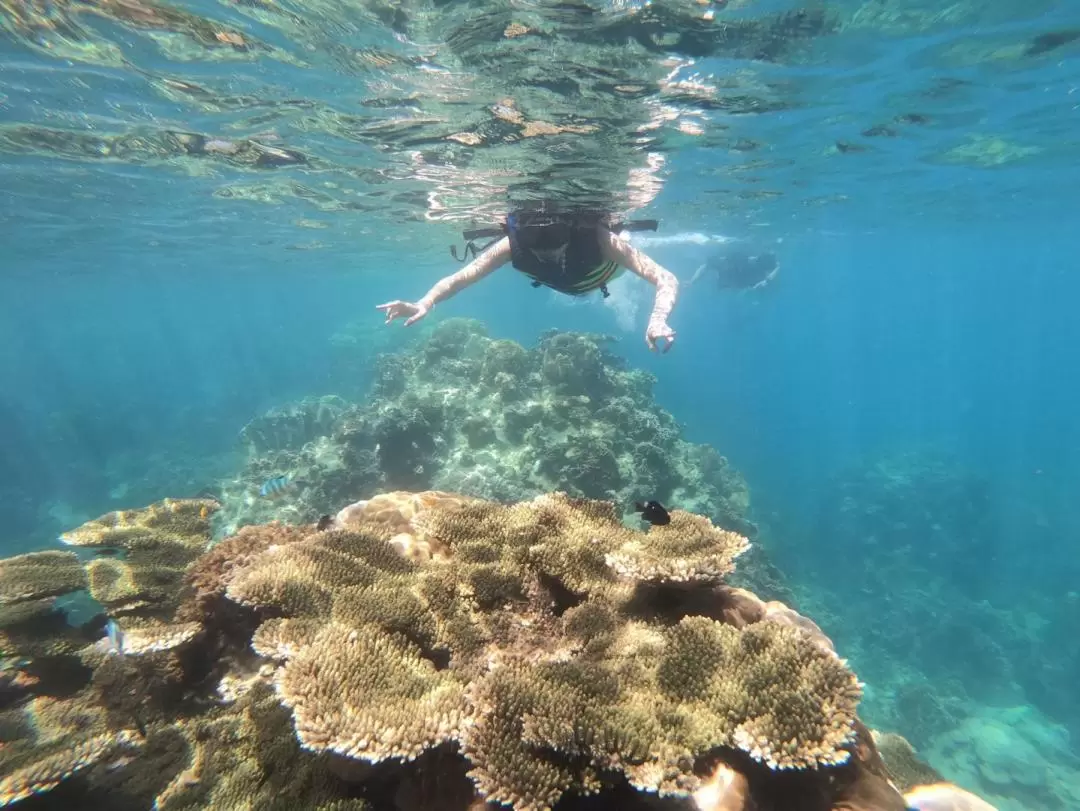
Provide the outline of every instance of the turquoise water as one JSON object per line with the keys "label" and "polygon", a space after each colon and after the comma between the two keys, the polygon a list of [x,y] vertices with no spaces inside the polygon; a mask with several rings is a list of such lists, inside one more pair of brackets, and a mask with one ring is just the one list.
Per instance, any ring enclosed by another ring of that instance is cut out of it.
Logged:
{"label": "turquoise water", "polygon": [[[383,328],[374,304],[418,297],[456,265],[446,249],[471,222],[492,221],[513,201],[560,195],[660,219],[661,231],[634,241],[684,281],[729,238],[778,255],[780,276],[762,292],[723,294],[705,284],[684,290],[671,321],[679,336],[670,355],[650,355],[642,339],[651,296],[643,284],[620,279],[610,299],[573,302],[532,288],[508,269],[438,308],[430,321],[459,316],[482,320],[492,336],[532,345],[547,328],[613,333],[628,364],[657,375],[656,401],[675,415],[691,441],[712,444],[747,478],[758,543],[785,573],[803,611],[819,621],[868,686],[863,712],[871,724],[905,734],[942,773],[1009,811],[1052,811],[1080,806],[1080,710],[1073,688],[1080,676],[1079,511],[1080,446],[1075,206],[1080,167],[1080,10],[1066,2],[656,4],[631,16],[629,5],[599,6],[599,18],[522,3],[511,13],[494,4],[391,5],[192,2],[173,5],[5,1],[0,56],[0,544],[5,556],[49,546],[59,533],[104,512],[197,493],[237,475],[245,459],[237,434],[257,415],[312,395],[364,400],[378,353],[398,349],[417,329]],[[547,37],[499,35],[519,19],[548,31]],[[682,31],[682,40],[639,40]]]}

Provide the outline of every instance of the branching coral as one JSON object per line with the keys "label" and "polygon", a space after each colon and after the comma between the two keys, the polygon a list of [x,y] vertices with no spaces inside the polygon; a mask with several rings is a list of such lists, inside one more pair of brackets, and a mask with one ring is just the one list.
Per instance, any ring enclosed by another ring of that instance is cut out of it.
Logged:
{"label": "branching coral", "polygon": [[[450,318],[437,324],[413,349],[380,360],[380,375],[365,402],[340,409],[323,409],[318,439],[284,448],[254,445],[244,474],[222,486],[225,511],[218,523],[227,535],[246,524],[270,521],[312,522],[350,500],[369,497],[379,491],[441,489],[499,501],[521,501],[557,489],[581,497],[612,499],[628,508],[633,501],[655,499],[708,517],[725,528],[752,535],[755,529],[747,520],[748,492],[744,481],[716,451],[683,441],[677,420],[653,402],[653,376],[626,368],[611,338],[598,335],[551,332],[533,348],[489,337],[480,322]],[[283,497],[271,500],[257,495],[265,480],[290,471],[295,483]],[[308,414],[315,400],[297,404],[297,414]],[[279,409],[266,418],[273,425],[283,419]]]}

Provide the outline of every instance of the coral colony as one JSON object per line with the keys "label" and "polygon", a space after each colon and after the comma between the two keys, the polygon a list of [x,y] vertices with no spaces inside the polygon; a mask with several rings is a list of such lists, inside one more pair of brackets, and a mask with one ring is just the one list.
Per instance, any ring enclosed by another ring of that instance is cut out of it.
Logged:
{"label": "coral colony", "polygon": [[[498,811],[644,810],[661,811],[986,811],[980,800],[946,784],[896,735],[873,733],[856,716],[862,686],[819,627],[782,601],[782,577],[751,549],[746,484],[715,451],[683,441],[674,419],[652,402],[650,376],[625,369],[598,336],[548,334],[534,350],[487,338],[477,323],[452,319],[438,326],[413,352],[384,359],[365,405],[328,397],[269,413],[241,433],[250,453],[243,471],[214,498],[166,499],[142,509],[112,512],[61,535],[65,548],[0,559],[0,805],[69,811]],[[274,499],[261,491],[285,470],[291,485]],[[100,607],[88,621],[79,601]]]}
{"label": "coral colony", "polygon": [[[746,517],[750,493],[741,475],[713,448],[684,441],[674,416],[654,404],[652,389],[655,379],[646,372],[629,369],[604,336],[570,333],[548,333],[530,350],[512,341],[490,339],[479,322],[454,318],[441,323],[412,350],[379,358],[370,395],[359,405],[334,397],[314,398],[258,416],[240,432],[249,456],[240,476],[222,486],[217,526],[226,532],[275,519],[308,523],[357,499],[392,490],[442,490],[502,501],[522,501],[546,492],[563,491],[570,495],[613,500],[631,512],[635,501],[655,500],[712,518],[719,525],[752,537],[755,530]],[[279,498],[262,497],[260,487],[288,471],[297,483]]]}
{"label": "coral colony", "polygon": [[[38,552],[0,561],[3,646],[16,660],[3,686],[0,804],[34,797],[35,808],[278,809],[492,809],[604,808],[904,811],[906,802],[856,712],[861,686],[818,627],[786,606],[724,584],[749,541],[701,516],[672,509],[668,525],[628,529],[612,503],[551,493],[511,505],[427,490],[386,493],[345,507],[326,525],[252,524],[217,545],[210,544],[213,500],[167,500],[140,510],[111,513],[63,535],[64,542],[85,552]],[[125,630],[124,656],[100,650],[101,622],[70,626],[54,601],[73,591],[87,591]]]}

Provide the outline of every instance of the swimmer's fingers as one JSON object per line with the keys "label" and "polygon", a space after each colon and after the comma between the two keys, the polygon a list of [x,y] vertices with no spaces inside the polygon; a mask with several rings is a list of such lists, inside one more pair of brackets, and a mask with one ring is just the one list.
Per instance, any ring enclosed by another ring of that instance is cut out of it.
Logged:
{"label": "swimmer's fingers", "polygon": [[411,315],[405,322],[405,326],[411,326],[420,320],[423,316],[428,314],[428,308],[421,305],[413,305],[413,303],[405,303],[403,315]]}
{"label": "swimmer's fingers", "polygon": [[411,304],[396,299],[395,301],[389,302],[376,306],[377,310],[385,311],[386,315],[386,319],[385,323],[389,324],[397,318],[405,316],[411,312]]}
{"label": "swimmer's fingers", "polygon": [[[658,350],[666,354],[670,349],[674,341],[676,333],[665,323],[656,323],[649,326],[646,333],[646,342],[651,351],[657,351],[662,344],[663,348]],[[666,340],[666,345],[662,343]]]}

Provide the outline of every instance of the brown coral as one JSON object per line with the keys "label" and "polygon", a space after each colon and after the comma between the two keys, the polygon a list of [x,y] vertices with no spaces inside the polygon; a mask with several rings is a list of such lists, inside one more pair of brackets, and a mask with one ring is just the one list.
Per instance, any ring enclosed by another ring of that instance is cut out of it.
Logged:
{"label": "brown coral", "polygon": [[275,522],[263,525],[243,527],[234,535],[215,545],[190,566],[186,575],[186,581],[192,590],[192,616],[196,616],[215,598],[224,594],[234,572],[243,570],[254,556],[272,547],[285,545],[306,537],[313,531],[306,527],[295,527]]}
{"label": "brown coral", "polygon": [[377,631],[360,632],[347,626],[329,624],[287,662],[278,685],[286,705],[292,707],[297,735],[304,746],[315,751],[330,750],[349,757],[377,762],[390,758],[413,759],[427,749],[457,737],[464,718],[463,686],[445,671],[439,671],[406,643]]}
{"label": "brown coral", "polygon": [[[373,762],[413,758],[449,740],[461,740],[478,787],[489,799],[523,808],[547,808],[565,793],[590,793],[621,770],[638,789],[687,796],[700,787],[700,779],[685,765],[720,746],[741,750],[773,769],[811,769],[847,761],[860,688],[853,674],[798,616],[719,583],[748,544],[745,538],[716,528],[706,519],[675,511],[670,525],[641,532],[624,526],[613,504],[553,494],[509,506],[439,494],[389,494],[341,511],[338,528],[257,553],[230,575],[228,598],[275,613],[255,634],[254,650],[283,664],[276,683],[305,747]],[[715,600],[717,618],[690,615],[670,627],[626,616],[643,599],[637,586],[659,582]],[[408,554],[422,545],[430,554]]]}
{"label": "brown coral", "polygon": [[220,505],[212,500],[180,500],[166,499],[143,509],[112,512],[61,535],[62,542],[72,545],[123,550],[123,556],[96,559],[87,566],[90,593],[113,616],[136,615],[169,618],[179,603],[185,568],[207,548],[211,537],[210,518]]}
{"label": "brown coral", "polygon": [[42,551],[0,560],[0,605],[47,598],[85,589],[87,585],[86,575],[78,558],[73,552]]}
{"label": "brown coral", "polygon": [[48,792],[64,781],[117,752],[138,745],[138,734],[133,730],[123,729],[112,732],[105,727],[103,713],[83,694],[69,699],[37,698],[18,708],[7,712],[2,719],[5,735],[4,745],[0,750],[0,806],[11,804],[33,795]]}

